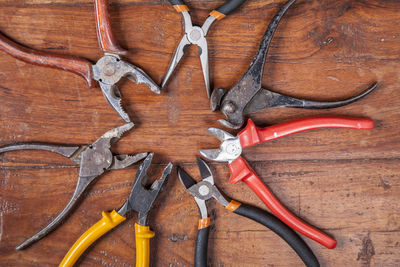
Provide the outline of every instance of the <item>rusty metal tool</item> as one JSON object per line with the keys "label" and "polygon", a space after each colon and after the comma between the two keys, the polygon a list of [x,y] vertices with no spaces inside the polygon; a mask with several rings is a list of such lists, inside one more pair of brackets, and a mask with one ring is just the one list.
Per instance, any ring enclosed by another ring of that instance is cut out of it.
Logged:
{"label": "rusty metal tool", "polygon": [[219,88],[213,91],[210,104],[212,111],[220,110],[225,115],[226,119],[220,119],[219,122],[225,127],[235,129],[240,128],[244,122],[244,116],[262,110],[277,107],[305,108],[308,109],[324,109],[340,107],[354,102],[362,98],[374,90],[377,86],[376,82],[371,85],[367,90],[356,96],[344,100],[324,102],[301,99],[283,95],[261,87],[264,66],[266,57],[270,43],[281,19],[285,13],[296,0],[289,0],[278,12],[272,20],[265,32],[256,55],[245,74],[241,78],[229,91]]}
{"label": "rusty metal tool", "polygon": [[20,60],[37,65],[55,68],[71,72],[82,76],[86,81],[89,87],[94,87],[97,80],[103,93],[108,102],[111,106],[119,115],[123,119],[127,122],[131,122],[129,116],[124,110],[121,104],[121,94],[116,84],[121,78],[126,77],[132,81],[139,84],[145,84],[154,92],[159,94],[161,91],[158,85],[141,69],[121,59],[120,55],[126,55],[127,51],[121,48],[116,41],[112,32],[110,18],[108,10],[108,0],[95,0],[95,6],[97,33],[99,44],[105,55],[97,61],[95,65],[83,58],[73,56],[53,54],[39,51],[25,47],[12,41],[0,33],[0,49],[12,56]]}
{"label": "rusty metal tool", "polygon": [[184,54],[189,45],[194,44],[198,46],[200,58],[207,94],[210,97],[209,64],[208,55],[208,47],[206,37],[211,26],[216,20],[220,20],[232,12],[243,4],[246,0],[229,0],[227,1],[216,9],[211,11],[204,23],[201,27],[192,25],[192,22],[188,6],[181,0],[168,0],[175,10],[181,14],[184,22],[184,29],[185,33],[182,38],[177,47],[172,58],[166,74],[162,82],[162,87],[164,87],[168,81]]}
{"label": "rusty metal tool", "polygon": [[334,239],[317,229],[309,225],[297,217],[285,208],[262,181],[246,161],[241,157],[242,149],[248,147],[276,139],[296,133],[314,129],[327,128],[369,129],[374,128],[374,121],[367,119],[358,119],[334,117],[316,117],[297,120],[260,129],[249,119],[247,125],[236,137],[218,128],[209,128],[208,131],[222,142],[219,149],[211,149],[201,150],[200,153],[205,158],[215,161],[228,163],[231,172],[231,176],[229,182],[233,184],[243,180],[253,191],[276,216],[288,225],[298,232],[323,245],[328,248],[333,249],[337,243]]}
{"label": "rusty metal tool", "polygon": [[208,215],[206,202],[213,198],[223,205],[227,210],[250,219],[263,225],[272,230],[287,242],[292,247],[302,260],[306,266],[319,266],[318,260],[305,242],[289,227],[273,215],[268,212],[253,206],[247,205],[234,200],[230,200],[223,196],[214,183],[213,175],[208,165],[201,159],[197,157],[197,164],[199,168],[202,180],[197,182],[188,174],[182,169],[178,167],[178,176],[181,182],[189,193],[194,197],[199,209],[201,217],[199,224],[196,241],[195,250],[195,267],[207,267],[207,250],[210,225],[210,218]]}
{"label": "rusty metal tool", "polygon": [[136,267],[148,267],[150,260],[150,239],[155,235],[148,225],[148,214],[154,202],[166,184],[172,169],[172,163],[169,163],[164,170],[161,177],[152,183],[149,188],[145,187],[147,180],[147,170],[151,163],[154,153],[150,153],[143,162],[138,170],[129,196],[120,208],[110,212],[102,211],[102,218],[85,232],[74,244],[65,256],[58,267],[72,267],[79,258],[89,246],[102,236],[121,223],[126,220],[127,216],[133,211],[138,213],[138,223],[135,223],[136,255]]}
{"label": "rusty metal tool", "polygon": [[76,187],[72,197],[64,208],[48,225],[15,248],[21,250],[38,241],[57,228],[77,204],[83,193],[94,180],[105,172],[111,170],[124,169],[146,157],[148,153],[140,153],[133,155],[115,155],[110,151],[111,146],[119,140],[123,133],[131,129],[135,125],[132,123],[128,123],[124,125],[110,130],[105,133],[91,145],[72,146],[40,143],[19,143],[0,147],[0,153],[11,151],[24,150],[44,150],[59,154],[68,158],[80,166],[78,179]]}

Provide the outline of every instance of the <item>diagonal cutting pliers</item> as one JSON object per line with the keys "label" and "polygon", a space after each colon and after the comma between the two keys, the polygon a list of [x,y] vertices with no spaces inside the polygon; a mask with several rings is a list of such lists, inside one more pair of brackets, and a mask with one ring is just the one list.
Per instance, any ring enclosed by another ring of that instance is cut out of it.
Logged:
{"label": "diagonal cutting pliers", "polygon": [[54,144],[36,143],[19,143],[0,147],[0,153],[11,151],[24,150],[44,150],[59,154],[68,158],[80,166],[77,184],[73,195],[67,204],[63,209],[48,225],[15,248],[21,250],[36,242],[57,228],[72,210],[82,196],[84,192],[92,182],[106,171],[113,170],[123,169],[133,164],[146,157],[148,153],[139,153],[135,155],[114,155],[109,148],[120,139],[123,133],[131,129],[135,124],[129,123],[122,126],[110,130],[105,133],[91,145],[71,146],[58,145]]}
{"label": "diagonal cutting pliers", "polygon": [[223,205],[227,210],[250,219],[267,227],[273,231],[286,241],[296,252],[307,266],[319,266],[318,260],[305,242],[290,228],[273,215],[268,212],[252,206],[244,204],[234,200],[229,200],[225,198],[214,184],[214,179],[211,171],[206,163],[198,157],[197,162],[202,180],[197,182],[181,168],[178,168],[178,176],[181,182],[189,193],[194,197],[199,209],[201,218],[199,223],[195,247],[195,267],[207,267],[207,255],[208,239],[210,227],[210,219],[208,216],[206,201],[213,198]]}
{"label": "diagonal cutting pliers", "polygon": [[192,22],[188,6],[181,0],[168,0],[175,10],[181,14],[184,21],[184,29],[185,33],[182,38],[177,47],[172,58],[166,74],[162,82],[161,87],[163,88],[166,84],[180,61],[189,45],[193,44],[198,45],[201,64],[208,98],[211,94],[210,90],[209,71],[208,48],[206,37],[209,29],[214,22],[223,18],[232,12],[245,2],[245,0],[229,0],[225,3],[216,9],[211,11],[204,23],[201,27],[192,25]]}
{"label": "diagonal cutting pliers", "polygon": [[65,256],[59,266],[62,267],[72,267],[86,249],[93,243],[102,236],[121,223],[126,220],[128,214],[133,211],[138,212],[138,223],[135,223],[136,257],[136,267],[149,267],[150,245],[150,240],[155,234],[151,231],[147,221],[149,212],[155,200],[166,184],[172,169],[172,163],[169,163],[164,170],[161,177],[151,184],[149,189],[144,186],[147,181],[147,170],[151,163],[154,153],[150,153],[141,165],[135,176],[130,195],[120,208],[110,212],[102,211],[102,219],[89,228],[74,244]]}
{"label": "diagonal cutting pliers", "polygon": [[257,127],[251,120],[248,120],[247,126],[236,136],[217,128],[209,128],[208,131],[222,142],[219,149],[213,149],[201,150],[200,154],[204,157],[211,160],[221,162],[228,162],[231,174],[229,182],[233,184],[243,180],[252,190],[277,217],[298,232],[331,249],[335,247],[337,243],[334,239],[322,232],[301,220],[284,207],[257,175],[247,162],[241,157],[242,149],[248,147],[283,137],[292,134],[309,130],[323,128],[373,129],[374,125],[373,121],[368,119],[357,119],[334,117],[316,117],[297,120],[261,129]]}
{"label": "diagonal cutting pliers", "polygon": [[82,76],[86,81],[89,87],[94,87],[97,80],[105,98],[111,106],[119,115],[123,119],[127,122],[131,122],[129,116],[124,110],[121,104],[121,95],[116,84],[122,77],[126,77],[132,81],[139,84],[144,83],[155,93],[160,94],[161,91],[158,85],[141,69],[121,59],[120,55],[124,55],[128,52],[121,48],[116,41],[112,32],[110,18],[108,11],[108,0],[95,0],[97,35],[101,48],[106,55],[99,59],[95,65],[83,58],[73,56],[53,54],[39,51],[22,46],[12,41],[0,33],[0,49],[12,56],[20,60],[37,65],[55,68],[71,72]]}
{"label": "diagonal cutting pliers", "polygon": [[262,110],[277,107],[305,108],[310,109],[324,109],[340,107],[357,101],[371,92],[377,87],[377,83],[373,83],[367,90],[356,96],[340,101],[313,101],[295,98],[277,93],[264,88],[262,88],[262,79],[265,62],[270,43],[281,19],[285,13],[296,0],[289,0],[278,12],[272,20],[264,34],[257,52],[247,71],[241,78],[229,91],[219,88],[213,91],[210,104],[212,111],[220,110],[225,115],[226,119],[220,119],[219,122],[225,127],[235,129],[240,128],[244,122],[243,116]]}

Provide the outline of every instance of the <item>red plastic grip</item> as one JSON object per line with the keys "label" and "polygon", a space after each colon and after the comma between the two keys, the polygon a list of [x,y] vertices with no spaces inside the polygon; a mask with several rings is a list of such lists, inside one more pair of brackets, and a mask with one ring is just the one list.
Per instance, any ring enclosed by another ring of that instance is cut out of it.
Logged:
{"label": "red plastic grip", "polygon": [[243,180],[252,190],[276,216],[293,229],[300,233],[317,242],[330,249],[335,248],[337,243],[334,239],[298,218],[284,207],[257,175],[243,158],[239,156],[236,160],[229,164],[231,175],[229,182],[233,184]]}
{"label": "red plastic grip", "polygon": [[356,119],[352,118],[330,117],[315,117],[313,118],[309,118],[297,120],[281,124],[268,127],[261,129],[255,126],[254,122],[249,119],[245,128],[238,134],[242,147],[247,147],[296,133],[314,129],[325,128],[338,128],[361,129],[372,129],[374,126],[374,122],[369,119]]}

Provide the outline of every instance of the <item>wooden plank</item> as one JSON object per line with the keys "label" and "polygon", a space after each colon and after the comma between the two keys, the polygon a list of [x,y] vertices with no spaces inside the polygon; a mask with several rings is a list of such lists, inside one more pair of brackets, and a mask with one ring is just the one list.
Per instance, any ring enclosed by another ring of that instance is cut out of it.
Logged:
{"label": "wooden plank", "polygon": [[[357,0],[352,1],[306,0],[297,2],[283,19],[273,39],[264,72],[263,87],[294,96],[319,100],[339,99],[357,94],[375,80],[380,82],[379,88],[365,99],[343,108],[318,111],[276,109],[260,112],[250,117],[259,125],[265,126],[314,115],[335,115],[373,118],[376,123],[375,129],[366,131],[331,129],[302,133],[246,149],[243,154],[264,181],[284,204],[300,217],[329,233],[339,241],[336,250],[329,250],[307,239],[323,266],[396,266],[400,265],[399,248],[399,170],[400,147],[398,125],[400,121],[399,108],[400,30],[398,26],[399,1]],[[21,152],[0,153],[0,266],[52,266],[57,265],[78,236],[99,218],[101,211],[119,207],[127,196],[137,165],[121,171],[113,171],[100,178],[88,192],[80,205],[62,227],[29,249],[16,253],[14,247],[49,222],[65,204],[73,192],[79,169],[68,159],[45,152]],[[26,141],[34,141],[73,144],[90,144],[108,130],[124,123],[108,105],[99,88],[88,89],[82,78],[62,71],[26,64],[0,52],[0,145]],[[216,120],[223,115],[209,111],[197,48],[191,46],[162,95],[155,95],[145,86],[123,81],[118,84],[124,97],[123,104],[135,123],[135,128],[121,139],[112,150],[118,153],[156,152],[155,164],[150,172],[151,177],[157,177],[168,161],[183,165],[192,174],[198,174],[194,162],[199,149],[217,147],[220,143],[206,132],[206,127],[220,127]],[[0,2],[0,31],[16,41],[38,50],[84,57],[94,62],[103,56],[97,42],[92,1],[5,0]],[[162,80],[173,52],[183,32],[180,15],[175,12],[166,1],[111,0],[112,25],[117,39],[131,53],[125,58],[145,70],[158,84]],[[284,1],[249,1],[235,13],[214,25],[207,38],[209,47],[211,80],[214,88],[229,88],[240,78],[249,66],[268,23]],[[292,266],[302,264],[296,254],[269,230],[227,211],[213,200],[208,208],[214,217],[209,245],[209,263],[213,266]],[[180,184],[174,171],[168,186],[150,214],[150,224],[156,235],[151,244],[152,266],[192,266],[198,212],[196,205]],[[134,217],[101,239],[85,254],[81,264],[85,266],[131,266],[135,265]],[[227,165],[211,163],[217,186],[230,197],[262,207],[264,206],[244,184],[229,185]],[[201,24],[211,9],[217,7],[222,1],[187,1],[195,23]]]}

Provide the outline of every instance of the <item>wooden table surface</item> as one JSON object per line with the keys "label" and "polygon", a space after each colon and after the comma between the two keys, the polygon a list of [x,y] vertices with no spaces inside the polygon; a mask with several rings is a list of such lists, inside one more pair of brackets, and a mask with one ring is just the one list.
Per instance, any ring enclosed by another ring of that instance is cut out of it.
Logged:
{"label": "wooden table surface", "polygon": [[[290,136],[245,150],[244,156],[280,200],[298,216],[335,237],[338,242],[337,249],[330,250],[306,238],[322,266],[400,266],[400,130],[399,84],[400,80],[400,2],[396,0],[299,0],[284,17],[273,39],[264,72],[263,86],[285,94],[318,100],[335,100],[358,94],[374,81],[380,82],[377,90],[357,103],[337,109],[315,111],[277,108],[251,115],[257,125],[266,126],[315,115],[334,115],[372,118],[377,123],[374,130],[321,129]],[[0,266],[53,266],[58,264],[73,243],[84,231],[101,217],[101,211],[118,208],[128,195],[138,164],[123,170],[106,172],[87,192],[83,200],[61,227],[44,239],[23,251],[14,251],[16,246],[46,225],[64,206],[73,193],[79,169],[68,159],[46,152],[21,151],[0,154]],[[99,88],[88,89],[82,78],[70,73],[24,63],[0,51],[0,145],[26,141],[78,144],[91,143],[108,130],[125,123],[108,105]],[[151,179],[158,178],[164,166],[170,161],[185,167],[193,176],[200,178],[194,159],[200,149],[217,147],[219,142],[205,131],[208,126],[220,127],[216,120],[224,116],[209,110],[197,48],[192,45],[162,95],[153,94],[146,86],[125,82],[119,84],[124,104],[136,127],[124,136],[112,150],[117,153],[155,152],[154,163],[149,172]],[[97,42],[93,2],[88,0],[0,0],[0,31],[17,42],[42,51],[81,56],[95,62],[102,54]],[[127,59],[145,70],[157,83],[161,83],[174,50],[183,32],[181,18],[166,1],[115,0],[110,3],[113,30],[118,42],[130,51]],[[266,228],[227,211],[213,200],[209,202],[209,211],[213,219],[209,242],[208,259],[211,266],[302,266],[301,261],[288,245]],[[244,73],[254,56],[267,25],[284,0],[256,0],[245,3],[238,11],[215,24],[209,33],[210,78],[213,88],[230,88]],[[192,266],[199,211],[193,199],[180,184],[174,168],[170,182],[150,213],[150,225],[157,235],[151,242],[151,266]],[[135,266],[134,217],[102,238],[84,254],[80,266]],[[229,185],[229,170],[226,164],[210,163],[217,185],[227,196],[264,208],[263,204],[244,183]],[[223,1],[187,1],[195,24],[202,24],[210,10]]]}

